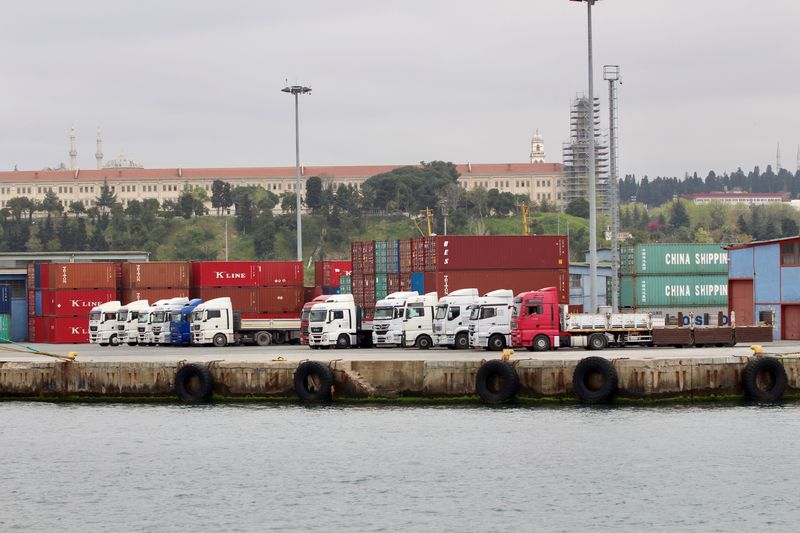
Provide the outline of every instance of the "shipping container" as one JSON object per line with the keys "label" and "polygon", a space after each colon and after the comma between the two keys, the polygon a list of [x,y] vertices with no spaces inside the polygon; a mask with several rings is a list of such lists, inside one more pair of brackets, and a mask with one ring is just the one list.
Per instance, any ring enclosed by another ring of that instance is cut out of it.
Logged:
{"label": "shipping container", "polygon": [[121,289],[146,288],[162,288],[166,287],[185,288],[190,287],[190,277],[191,267],[189,262],[145,262],[141,263],[121,263]]}
{"label": "shipping container", "polygon": [[399,273],[398,276],[398,287],[397,291],[406,292],[411,290],[411,273]]}
{"label": "shipping container", "polygon": [[36,291],[37,297],[41,296],[41,306],[36,316],[83,316],[88,314],[92,308],[106,302],[116,300],[117,290],[109,289],[50,289],[48,290]]}
{"label": "shipping container", "polygon": [[[687,326],[691,324],[692,314],[694,317],[694,325],[729,326],[729,313],[727,307],[700,307],[688,306],[686,307],[669,307],[667,308],[657,307],[637,309],[620,308],[620,312],[625,313],[642,312],[651,314],[652,316],[666,319],[669,325],[680,325]],[[678,317],[680,317],[680,324],[678,324]]]}
{"label": "shipping container", "polygon": [[412,239],[405,239],[398,242],[398,261],[399,273],[408,274],[412,271]]}
{"label": "shipping container", "polygon": [[352,261],[342,260],[325,260],[315,262],[315,286],[335,288],[341,286],[340,278],[343,276],[349,276],[353,270],[352,265]]}
{"label": "shipping container", "polygon": [[254,261],[203,261],[191,263],[191,286],[200,288],[211,287],[253,287],[258,284],[259,272],[258,263]]}
{"label": "shipping container", "polygon": [[652,275],[642,276],[621,276],[620,281],[620,306],[638,309],[653,307],[667,308],[672,307],[727,307],[728,301],[728,281],[726,275],[702,275],[692,276],[688,275],[680,276],[666,275],[662,276]]}
{"label": "shipping container", "polygon": [[12,294],[11,287],[8,285],[0,285],[0,314],[11,314],[11,304]]}
{"label": "shipping container", "polygon": [[230,297],[233,310],[241,312],[259,313],[256,291],[254,287],[196,287],[191,289],[190,298],[200,298],[205,301],[208,301],[215,298]]}
{"label": "shipping container", "polygon": [[411,239],[412,265],[412,271],[417,272],[425,271],[426,258],[425,257],[426,242],[424,237],[420,237]]}
{"label": "shipping container", "polygon": [[516,294],[521,292],[537,290],[548,287],[556,287],[559,295],[559,302],[564,303],[569,303],[569,275],[566,269],[534,269],[530,270],[485,270],[425,272],[424,277],[424,292],[436,292],[440,297],[446,295],[455,290],[475,287],[482,294],[499,289],[510,289]]}
{"label": "shipping container", "polygon": [[273,287],[260,287],[255,289],[256,299],[256,313],[276,313],[291,314],[296,317],[300,316],[304,302],[304,290],[302,286],[277,286]]}
{"label": "shipping container", "polygon": [[375,266],[374,271],[377,274],[385,274],[387,271],[387,261],[388,241],[382,240],[376,240],[374,243],[374,262]]}
{"label": "shipping container", "polygon": [[6,313],[0,313],[0,343],[6,343],[10,342],[11,338],[11,315]]}
{"label": "shipping container", "polygon": [[46,317],[42,320],[45,330],[44,342],[55,344],[65,344],[88,343],[89,339],[89,332],[88,315],[83,317]]}
{"label": "shipping container", "polygon": [[352,282],[351,275],[342,275],[339,279],[339,284],[340,294],[352,294]]}
{"label": "shipping container", "polygon": [[318,296],[322,294],[322,287],[303,287],[304,298],[304,302],[309,302]]}
{"label": "shipping container", "polygon": [[67,289],[98,288],[109,288],[113,289],[117,287],[116,276],[116,263],[52,263],[40,265],[44,282],[44,274],[47,274],[47,285],[40,288]]}
{"label": "shipping container", "polygon": [[410,291],[415,291],[419,294],[425,294],[425,272],[412,272],[410,278]]}
{"label": "shipping container", "polygon": [[188,297],[192,289],[184,288],[155,288],[151,289],[127,289],[119,291],[119,298],[122,304],[125,305],[131,302],[141,300],[147,300],[151,303],[162,299],[170,299],[180,297]]}
{"label": "shipping container", "polygon": [[258,263],[258,268],[257,285],[262,286],[274,287],[291,286],[303,286],[304,280],[304,270],[302,261],[263,261]]}
{"label": "shipping container", "polygon": [[385,299],[388,293],[388,287],[387,274],[375,274],[375,301]]}
{"label": "shipping container", "polygon": [[430,249],[432,260],[428,262],[426,271],[472,270],[569,269],[569,253],[567,237],[560,235],[555,236],[438,236],[430,239]]}
{"label": "shipping container", "polygon": [[395,240],[387,240],[386,270],[388,274],[398,273],[400,268],[399,263],[399,242],[401,241]]}
{"label": "shipping container", "polygon": [[667,274],[675,275],[728,274],[728,253],[722,244],[682,243],[653,243],[622,247],[620,251],[620,273],[625,274],[637,275],[652,274],[656,275]]}

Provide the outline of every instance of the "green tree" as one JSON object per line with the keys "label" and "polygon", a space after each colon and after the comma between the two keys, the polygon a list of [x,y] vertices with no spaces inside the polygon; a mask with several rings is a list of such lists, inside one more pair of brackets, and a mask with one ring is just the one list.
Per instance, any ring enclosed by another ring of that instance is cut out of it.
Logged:
{"label": "green tree", "polygon": [[203,227],[198,223],[189,227],[178,235],[175,240],[175,260],[184,260],[208,261],[217,259],[218,251],[215,245],[214,234],[210,229]]}
{"label": "green tree", "polygon": [[274,248],[276,228],[276,225],[271,210],[266,210],[259,215],[256,223],[256,227],[253,236],[254,251],[257,258],[262,259],[270,259]]}
{"label": "green tree", "polygon": [[48,190],[45,194],[45,198],[41,203],[41,208],[49,214],[47,215],[61,213],[64,209],[61,201],[58,197],[52,190]]}
{"label": "green tree", "polygon": [[184,190],[180,195],[177,201],[176,208],[176,214],[183,217],[185,219],[190,219],[194,213],[195,200],[191,192],[192,191]]}
{"label": "green tree", "polygon": [[689,226],[689,217],[683,201],[678,200],[672,203],[670,210],[669,225],[671,229],[675,230],[681,228],[685,228]]}
{"label": "green tree", "polygon": [[74,249],[73,236],[73,232],[69,223],[70,221],[65,211],[62,215],[58,228],[57,233],[60,250],[65,251],[72,250]]}
{"label": "green tree", "polygon": [[281,197],[281,210],[285,213],[294,213],[296,210],[296,196],[294,192],[290,192],[286,191]]}
{"label": "green tree", "polygon": [[56,251],[59,249],[51,247],[51,242],[57,238],[52,218],[52,216],[48,213],[47,217],[41,223],[38,227],[38,238],[44,250],[52,251]]}
{"label": "green tree", "polygon": [[586,199],[582,198],[578,198],[570,202],[565,210],[566,213],[577,217],[584,218],[588,218],[590,209],[589,203]]}
{"label": "green tree", "polygon": [[116,195],[112,192],[106,179],[100,189],[99,195],[96,199],[95,204],[101,211],[104,209],[109,210],[117,203],[117,199]]}
{"label": "green tree", "polygon": [[76,219],[81,214],[86,213],[86,209],[83,202],[78,201],[74,201],[69,203],[69,212],[75,215]]}
{"label": "green tree", "polygon": [[306,186],[305,203],[310,210],[314,213],[322,206],[322,182],[320,177],[316,176],[311,176],[306,181]]}

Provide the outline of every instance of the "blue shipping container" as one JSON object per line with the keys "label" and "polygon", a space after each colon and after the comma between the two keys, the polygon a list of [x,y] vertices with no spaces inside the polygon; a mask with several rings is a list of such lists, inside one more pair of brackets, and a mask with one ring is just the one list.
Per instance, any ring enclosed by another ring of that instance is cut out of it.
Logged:
{"label": "blue shipping container", "polygon": [[411,272],[411,291],[415,291],[419,294],[425,294],[424,285],[424,272]]}
{"label": "blue shipping container", "polygon": [[36,291],[35,292],[35,315],[39,317],[43,316],[42,313],[42,291],[38,290]]}
{"label": "blue shipping container", "polygon": [[42,287],[41,286],[41,270],[40,265],[41,264],[38,263],[34,264],[34,287],[29,287],[29,289],[38,288]]}
{"label": "blue shipping container", "polygon": [[11,287],[8,285],[0,285],[0,314],[11,314]]}

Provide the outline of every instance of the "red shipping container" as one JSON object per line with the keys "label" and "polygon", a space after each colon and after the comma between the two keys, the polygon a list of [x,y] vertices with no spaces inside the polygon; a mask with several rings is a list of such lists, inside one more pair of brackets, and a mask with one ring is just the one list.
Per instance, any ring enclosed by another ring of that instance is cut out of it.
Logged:
{"label": "red shipping container", "polygon": [[304,287],[304,302],[309,302],[318,296],[322,295],[322,287]]}
{"label": "red shipping container", "polygon": [[332,288],[336,288],[340,287],[340,277],[344,275],[351,275],[353,270],[352,265],[352,261],[340,260],[327,260],[325,261],[319,261],[315,263],[315,285],[321,287]]}
{"label": "red shipping container", "polygon": [[92,308],[102,304],[116,299],[116,289],[47,289],[42,291],[42,307],[41,311],[43,316],[87,316]]}
{"label": "red shipping container", "polygon": [[116,288],[116,263],[52,263],[40,266],[42,280],[48,279],[48,284],[46,288],[63,289],[94,288]]}
{"label": "red shipping container", "polygon": [[120,299],[122,304],[125,305],[131,302],[141,300],[147,300],[151,304],[159,300],[166,299],[170,299],[178,297],[189,297],[190,290],[187,288],[154,288],[152,289],[126,289],[120,291]]}
{"label": "red shipping container", "polygon": [[26,270],[26,282],[28,290],[33,290],[35,287],[35,267],[34,263],[28,263]]}
{"label": "red shipping container", "polygon": [[255,287],[197,287],[192,289],[191,294],[191,298],[200,298],[206,301],[217,298],[229,297],[234,311],[244,313],[259,313],[256,291]]}
{"label": "red shipping container", "polygon": [[420,272],[425,270],[425,238],[413,238],[411,241],[411,256],[412,266],[411,271]]}
{"label": "red shipping container", "polygon": [[28,326],[28,339],[30,342],[43,343],[48,342],[47,339],[46,318],[42,317],[29,317]]}
{"label": "red shipping container", "polygon": [[568,269],[537,269],[533,270],[493,270],[426,272],[424,276],[424,292],[437,292],[440,297],[446,295],[455,290],[476,287],[481,295],[497,289],[510,289],[516,294],[522,292],[536,290],[547,287],[557,287],[559,295],[559,302],[568,304],[569,298],[569,280]]}
{"label": "red shipping container", "polygon": [[304,280],[304,270],[303,263],[299,261],[263,261],[258,263],[258,267],[257,286],[303,286]]}
{"label": "red shipping container", "polygon": [[432,245],[436,255],[434,270],[443,271],[447,270],[520,269],[569,269],[569,253],[567,237],[562,235],[553,236],[434,236],[435,244]]}
{"label": "red shipping container", "polygon": [[205,288],[210,287],[255,287],[258,283],[259,271],[258,262],[252,261],[204,261],[204,262],[191,262],[191,287]]}
{"label": "red shipping container", "polygon": [[83,317],[47,317],[43,319],[46,331],[46,342],[56,344],[85,343],[89,343],[89,321],[87,316]]}
{"label": "red shipping container", "polygon": [[35,290],[27,290],[27,300],[28,316],[30,317],[35,316]]}
{"label": "red shipping container", "polygon": [[399,273],[408,273],[412,272],[412,241],[409,239],[399,240]]}
{"label": "red shipping container", "polygon": [[304,303],[304,291],[302,287],[261,287],[256,290],[257,313],[290,313],[297,317],[300,316]]}
{"label": "red shipping container", "polygon": [[159,288],[168,287],[172,288],[181,287],[188,288],[190,284],[190,262],[146,262],[142,263],[121,263],[121,288],[125,289],[140,288]]}

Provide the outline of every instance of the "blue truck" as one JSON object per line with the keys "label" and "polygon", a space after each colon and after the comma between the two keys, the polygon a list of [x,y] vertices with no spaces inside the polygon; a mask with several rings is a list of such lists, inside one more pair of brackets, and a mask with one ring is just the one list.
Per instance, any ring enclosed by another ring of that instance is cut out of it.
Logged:
{"label": "blue truck", "polygon": [[198,298],[191,300],[177,312],[172,312],[172,319],[170,325],[170,341],[173,346],[187,346],[191,344],[191,337],[190,322],[192,313],[197,306],[204,302]]}

